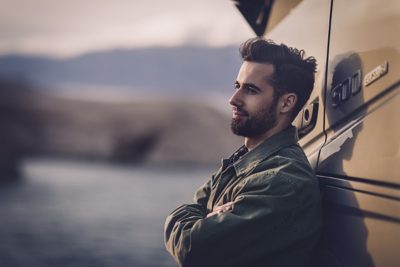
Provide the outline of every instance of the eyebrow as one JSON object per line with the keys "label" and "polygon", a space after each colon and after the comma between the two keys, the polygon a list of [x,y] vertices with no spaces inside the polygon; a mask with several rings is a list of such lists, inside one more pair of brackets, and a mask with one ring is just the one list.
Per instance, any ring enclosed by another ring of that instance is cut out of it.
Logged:
{"label": "eyebrow", "polygon": [[[252,83],[243,83],[242,86],[245,87],[249,88],[250,87],[259,91],[260,92],[262,91],[261,88],[260,88],[254,84]],[[237,81],[235,81],[235,84],[241,84]]]}

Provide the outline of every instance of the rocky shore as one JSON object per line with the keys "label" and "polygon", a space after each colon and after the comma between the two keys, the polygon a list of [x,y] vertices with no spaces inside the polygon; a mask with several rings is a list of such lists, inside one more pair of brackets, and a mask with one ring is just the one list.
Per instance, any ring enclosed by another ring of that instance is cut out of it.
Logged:
{"label": "rocky shore", "polygon": [[4,179],[18,175],[18,163],[25,157],[45,156],[70,157],[91,160],[102,160],[135,164],[144,164],[160,166],[216,164],[222,156],[226,156],[240,144],[240,140],[231,134],[229,128],[229,114],[224,114],[205,102],[192,102],[156,100],[140,101],[131,100],[122,102],[103,102],[64,98],[49,94],[20,82],[1,81],[0,86],[0,138],[2,145],[0,156],[0,175]]}

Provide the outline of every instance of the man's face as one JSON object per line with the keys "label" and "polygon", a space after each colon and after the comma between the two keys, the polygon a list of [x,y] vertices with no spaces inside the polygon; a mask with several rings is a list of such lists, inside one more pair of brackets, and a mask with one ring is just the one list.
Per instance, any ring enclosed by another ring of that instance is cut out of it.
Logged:
{"label": "man's face", "polygon": [[232,106],[233,112],[231,126],[232,132],[237,135],[247,137],[255,137],[263,134],[274,127],[277,121],[277,101],[274,100],[274,90],[270,82],[269,82],[273,75],[274,69],[273,65],[266,63],[260,63],[244,61],[239,71],[235,84],[235,91],[229,102]]}

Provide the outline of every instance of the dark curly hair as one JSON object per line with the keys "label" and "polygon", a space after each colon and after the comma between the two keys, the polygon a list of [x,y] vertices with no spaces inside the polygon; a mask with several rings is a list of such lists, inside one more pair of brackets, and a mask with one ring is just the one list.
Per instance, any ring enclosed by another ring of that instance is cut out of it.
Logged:
{"label": "dark curly hair", "polygon": [[291,92],[297,94],[297,102],[293,110],[292,119],[294,119],[303,107],[309,98],[311,94],[314,84],[316,68],[316,59],[313,57],[305,57],[305,51],[301,50],[281,44],[279,45],[270,40],[266,40],[260,37],[256,37],[248,40],[240,46],[240,53],[244,61],[263,63],[271,63],[274,67],[274,73],[271,82],[274,89],[274,101],[276,99],[285,93]]}

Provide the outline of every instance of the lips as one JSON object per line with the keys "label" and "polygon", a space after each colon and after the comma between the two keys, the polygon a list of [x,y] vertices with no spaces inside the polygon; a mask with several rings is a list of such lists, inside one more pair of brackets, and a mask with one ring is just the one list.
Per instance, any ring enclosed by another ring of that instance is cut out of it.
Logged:
{"label": "lips", "polygon": [[245,110],[235,107],[237,108],[233,108],[232,113],[233,111],[233,116],[248,116],[248,114]]}

